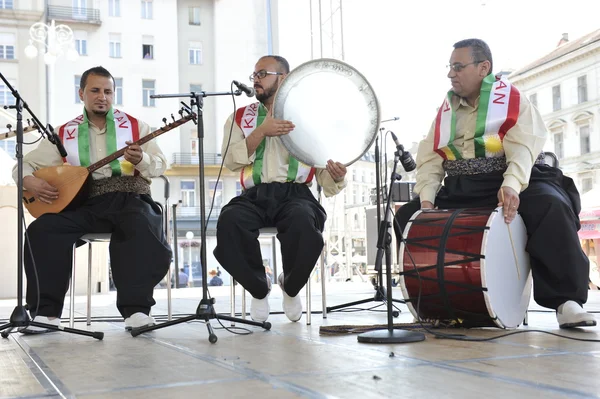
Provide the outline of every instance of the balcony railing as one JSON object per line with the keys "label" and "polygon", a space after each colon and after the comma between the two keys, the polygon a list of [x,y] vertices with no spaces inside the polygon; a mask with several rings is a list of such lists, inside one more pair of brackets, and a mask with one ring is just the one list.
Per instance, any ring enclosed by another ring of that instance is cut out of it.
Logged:
{"label": "balcony railing", "polygon": [[[200,218],[200,206],[193,207],[189,207],[177,206],[177,218],[198,219]],[[218,217],[221,211],[221,206],[214,206],[210,215],[210,220],[216,220],[216,217]],[[206,206],[205,211],[206,217],[208,217],[210,210],[210,206]]]}
{"label": "balcony railing", "polygon": [[49,19],[59,20],[61,21],[80,22],[101,25],[100,14],[99,9],[58,6],[48,6],[48,15]]}
{"label": "balcony railing", "polygon": [[[188,153],[173,153],[173,165],[198,165],[199,161],[199,157],[198,154]],[[220,154],[212,153],[204,153],[204,165],[220,165],[222,161],[222,158]]]}

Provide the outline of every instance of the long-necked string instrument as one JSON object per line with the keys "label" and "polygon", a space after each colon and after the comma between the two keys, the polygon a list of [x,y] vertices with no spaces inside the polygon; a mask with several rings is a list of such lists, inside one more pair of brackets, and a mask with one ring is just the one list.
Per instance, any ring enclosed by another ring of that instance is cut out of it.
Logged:
{"label": "long-necked string instrument", "polygon": [[[512,249],[516,267],[518,279],[520,279],[520,272],[519,268],[518,259],[515,248],[510,227],[510,224],[507,224],[507,225],[511,247]],[[505,204],[504,190],[501,188],[502,203]]]}
{"label": "long-necked string instrument", "polygon": [[[15,137],[17,133],[14,129],[13,131],[11,124],[7,125],[8,131],[0,133],[0,140],[4,140],[10,138]],[[35,126],[29,126],[23,129],[23,134],[29,133],[35,131],[39,131],[38,127],[34,125]]]}
{"label": "long-necked string instrument", "polygon": [[[51,204],[44,203],[25,191],[23,201],[25,206],[32,216],[36,218],[46,213],[59,213],[72,204],[74,205],[79,203],[87,196],[87,184],[90,180],[91,174],[96,170],[123,156],[128,147],[125,147],[87,167],[68,165],[53,166],[40,169],[34,172],[33,175],[44,180],[54,187],[58,189],[58,199],[54,200]],[[179,112],[181,118],[176,121],[172,114],[173,122],[166,124],[166,118],[163,119],[166,125],[134,142],[135,145],[142,145],[151,140],[179,126],[196,119],[196,114],[190,112],[189,107],[184,107]],[[185,111],[187,116],[182,116]]]}

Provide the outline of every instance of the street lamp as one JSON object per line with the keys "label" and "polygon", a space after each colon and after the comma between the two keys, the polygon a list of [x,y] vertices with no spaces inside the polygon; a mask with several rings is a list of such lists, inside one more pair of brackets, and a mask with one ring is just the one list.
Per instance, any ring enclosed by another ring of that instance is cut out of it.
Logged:
{"label": "street lamp", "polygon": [[38,54],[38,50],[34,42],[43,44],[46,49],[44,56],[44,62],[48,65],[53,64],[59,56],[66,53],[66,58],[70,61],[75,61],[79,55],[74,46],[74,37],[72,29],[66,25],[56,25],[54,19],[49,26],[41,22],[33,24],[29,29],[30,36],[29,45],[24,49],[25,55],[29,58],[35,58]]}
{"label": "street lamp", "polygon": [[191,230],[186,233],[186,237],[190,242],[188,247],[189,249],[189,278],[190,286],[192,287],[194,286],[193,277],[193,273],[192,268],[193,270],[192,261],[192,251],[191,240],[194,238],[194,234]]}

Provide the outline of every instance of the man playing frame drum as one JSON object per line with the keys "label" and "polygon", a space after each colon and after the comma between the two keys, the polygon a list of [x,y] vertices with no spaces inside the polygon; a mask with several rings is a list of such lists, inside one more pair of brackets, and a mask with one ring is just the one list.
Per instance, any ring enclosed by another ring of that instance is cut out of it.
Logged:
{"label": "man playing frame drum", "polygon": [[468,39],[457,42],[451,55],[448,76],[452,86],[442,104],[426,138],[420,143],[417,158],[417,176],[414,190],[419,196],[399,209],[395,218],[395,230],[399,243],[408,220],[420,209],[493,208],[501,205],[505,223],[510,224],[519,212],[527,230],[527,245],[534,283],[534,299],[539,305],[556,310],[559,327],[566,328],[597,325],[594,316],[584,311],[582,305],[587,301],[588,289],[589,261],[580,247],[578,238],[580,202],[579,195],[571,179],[563,175],[559,169],[545,165],[539,156],[547,136],[545,125],[537,109],[505,79],[494,76],[491,51],[486,43],[478,39]]}
{"label": "man playing frame drum", "polygon": [[308,188],[314,177],[321,186],[326,196],[337,195],[346,185],[346,168],[343,164],[329,160],[325,169],[312,168],[300,162],[291,155],[282,144],[280,136],[290,133],[295,127],[291,121],[274,119],[272,115],[274,96],[283,80],[290,71],[288,62],[281,56],[265,56],[259,59],[250,78],[254,83],[258,102],[239,109],[225,123],[222,151],[226,168],[239,173],[243,191],[240,196],[234,198],[222,209],[217,226],[217,245],[213,253],[224,268],[252,295],[251,312],[252,319],[259,322],[266,321],[270,311],[268,297],[271,287],[271,280],[266,276],[258,241],[259,229],[273,226],[277,228],[282,251],[283,273],[278,276],[278,282],[283,292],[283,310],[290,321],[298,321],[302,315],[302,305],[298,293],[307,282],[324,245],[322,234],[326,217],[325,211]]}

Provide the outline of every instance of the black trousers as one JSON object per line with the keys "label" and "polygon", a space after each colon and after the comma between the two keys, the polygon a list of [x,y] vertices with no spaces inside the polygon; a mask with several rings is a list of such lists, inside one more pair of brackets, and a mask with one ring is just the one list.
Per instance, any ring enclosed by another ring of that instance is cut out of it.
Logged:
{"label": "black trousers", "polygon": [[160,209],[148,195],[140,195],[132,193],[109,193],[92,198],[76,209],[56,214],[45,214],[31,223],[27,230],[24,252],[25,268],[27,279],[27,292],[26,299],[30,313],[53,317],[60,317],[72,269],[72,246],[82,235],[90,233],[112,233],[109,249],[112,274],[117,291],[117,307],[124,319],[137,312],[148,314],[155,303],[153,296],[153,289],[164,276],[169,268],[172,254],[164,236]]}
{"label": "black trousers", "polygon": [[281,244],[285,292],[294,297],[307,282],[324,245],[322,234],[326,217],[326,213],[305,184],[289,183],[267,183],[253,187],[234,198],[223,208],[217,223],[217,245],[213,253],[219,262],[254,298],[263,299],[269,292],[258,239],[259,229],[265,227],[276,227],[278,231],[277,237]]}
{"label": "black trousers", "polygon": [[[534,299],[539,305],[554,309],[567,300],[573,300],[581,304],[586,303],[588,294],[589,261],[581,247],[577,233],[580,227],[578,215],[581,209],[579,195],[571,179],[562,175],[559,169],[544,165],[537,165],[533,167],[529,185],[520,195],[520,204],[518,210],[526,226],[528,237],[526,249],[529,254],[533,277]],[[435,200],[435,206],[441,209],[474,208],[484,207],[492,209],[496,207],[498,202],[497,195],[503,180],[502,172],[496,172],[478,175],[446,177],[444,183]],[[397,239],[401,241],[401,233],[409,220],[416,211],[420,209],[420,198],[415,198],[397,211],[394,226]]]}

